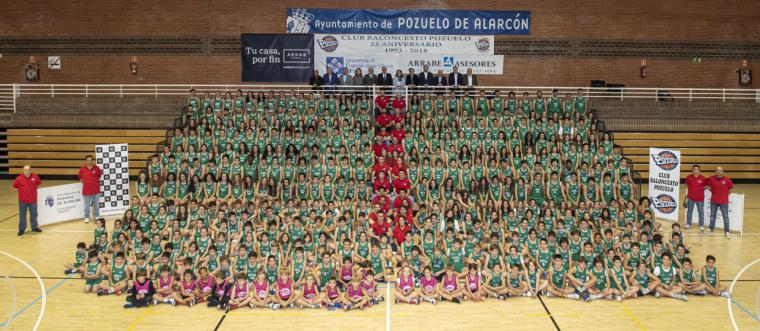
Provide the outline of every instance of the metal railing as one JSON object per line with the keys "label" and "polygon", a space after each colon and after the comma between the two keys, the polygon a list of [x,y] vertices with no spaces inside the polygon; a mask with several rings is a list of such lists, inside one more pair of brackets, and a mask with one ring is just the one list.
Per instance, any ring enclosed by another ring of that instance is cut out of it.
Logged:
{"label": "metal railing", "polygon": [[[117,97],[146,96],[158,98],[162,96],[187,96],[190,89],[194,89],[201,95],[206,92],[233,92],[239,89],[245,92],[251,91],[255,93],[275,91],[302,93],[318,91],[331,92],[370,92],[374,94],[381,87],[394,92],[393,86],[382,87],[376,86],[324,86],[317,88],[307,85],[274,85],[252,84],[222,85],[187,84],[0,84],[0,112],[15,112],[17,99],[28,96],[48,96],[52,98],[59,96],[113,96]],[[694,101],[751,102],[760,103],[760,89],[702,88],[673,88],[599,87],[493,86],[459,87],[411,87],[403,86],[400,91],[405,95],[417,93],[432,93],[439,94],[454,91],[460,94],[468,90],[474,95],[483,90],[490,94],[497,90],[504,96],[509,92],[514,92],[518,98],[526,91],[532,97],[540,90],[546,98],[550,96],[552,91],[556,89],[562,98],[568,93],[575,96],[580,88],[588,98],[595,98],[611,100]]]}

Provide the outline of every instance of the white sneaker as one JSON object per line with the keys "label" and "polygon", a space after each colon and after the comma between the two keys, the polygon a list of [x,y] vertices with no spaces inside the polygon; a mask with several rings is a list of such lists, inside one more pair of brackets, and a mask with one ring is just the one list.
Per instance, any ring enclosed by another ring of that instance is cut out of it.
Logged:
{"label": "white sneaker", "polygon": [[731,294],[729,292],[725,291],[721,292],[720,291],[719,295],[724,298],[731,298]]}
{"label": "white sneaker", "polygon": [[689,230],[691,226],[690,224],[685,224],[684,227],[685,230]]}
{"label": "white sneaker", "polygon": [[614,297],[615,301],[620,302],[622,301],[622,297],[618,295],[615,295]]}
{"label": "white sneaker", "polygon": [[438,302],[434,299],[430,300],[430,303],[434,305],[438,304],[436,303]]}
{"label": "white sneaker", "polygon": [[725,237],[726,239],[730,239],[731,238],[729,232],[725,232]]}
{"label": "white sneaker", "polygon": [[579,295],[575,293],[574,293],[567,295],[567,298],[573,300],[577,300],[579,299]]}
{"label": "white sneaker", "polygon": [[85,218],[84,221],[85,223],[89,223],[90,222],[89,218]]}
{"label": "white sneaker", "polygon": [[700,226],[699,228],[701,232],[702,230],[704,232],[705,229],[704,226]]}

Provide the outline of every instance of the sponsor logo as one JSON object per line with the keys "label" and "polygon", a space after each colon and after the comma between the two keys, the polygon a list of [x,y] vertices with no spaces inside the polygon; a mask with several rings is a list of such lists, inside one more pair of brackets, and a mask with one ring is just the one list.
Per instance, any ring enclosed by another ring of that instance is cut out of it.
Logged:
{"label": "sponsor logo", "polygon": [[332,69],[333,72],[341,72],[343,67],[345,66],[345,61],[344,57],[327,57],[326,59],[326,63],[327,67]]}
{"label": "sponsor logo", "polygon": [[49,207],[53,207],[55,205],[55,201],[53,197],[51,196],[47,196],[45,200],[45,205]]}
{"label": "sponsor logo", "polygon": [[673,212],[677,209],[677,203],[675,199],[671,196],[667,194],[662,194],[652,199],[655,208],[659,211],[665,214],[669,214]]}
{"label": "sponsor logo", "polygon": [[679,160],[677,156],[673,153],[669,151],[663,151],[655,155],[656,154],[652,154],[651,157],[655,164],[662,169],[667,171],[672,170],[679,164]]}
{"label": "sponsor logo", "polygon": [[283,58],[283,63],[311,63],[311,50],[307,49],[284,49],[282,54]]}
{"label": "sponsor logo", "polygon": [[326,52],[332,52],[336,50],[338,46],[338,40],[334,37],[330,35],[328,35],[317,41],[318,44],[321,49]]}
{"label": "sponsor logo", "polygon": [[456,65],[456,60],[454,56],[443,56],[442,60],[442,64],[445,69],[447,68],[449,69],[453,68],[454,65]]}
{"label": "sponsor logo", "polygon": [[490,40],[487,38],[480,38],[475,44],[476,47],[479,52],[484,53],[488,52],[491,46]]}

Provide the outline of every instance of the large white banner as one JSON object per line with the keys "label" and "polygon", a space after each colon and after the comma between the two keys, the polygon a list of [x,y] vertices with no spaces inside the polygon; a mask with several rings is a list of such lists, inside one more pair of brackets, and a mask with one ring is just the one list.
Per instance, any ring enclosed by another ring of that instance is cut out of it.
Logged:
{"label": "large white banner", "polygon": [[343,68],[348,68],[352,76],[355,69],[360,67],[365,75],[368,71],[368,68],[373,67],[376,74],[380,73],[381,67],[386,66],[389,73],[394,74],[396,69],[400,69],[405,75],[409,68],[414,68],[416,73],[422,72],[424,65],[428,65],[430,72],[435,74],[439,69],[443,70],[446,78],[456,64],[459,68],[459,72],[465,74],[468,68],[472,69],[474,74],[485,75],[498,75],[503,74],[504,55],[453,55],[431,54],[380,54],[358,55],[337,55],[315,54],[315,68],[322,73],[326,73],[326,68],[330,67],[335,73],[341,73]]}
{"label": "large white banner", "polygon": [[[743,232],[744,200],[745,196],[742,194],[730,193],[729,198],[728,214],[729,216],[729,224],[730,230],[738,232]],[[705,226],[709,225],[711,214],[711,206],[710,202],[711,194],[711,190],[705,190],[704,210]],[[716,212],[716,219],[715,228],[724,229],[723,218],[719,207]]]}
{"label": "large white banner", "polygon": [[82,186],[81,182],[41,188],[37,192],[38,220],[39,225],[47,225],[75,219],[82,219],[84,216],[84,203],[82,193]]}
{"label": "large white banner", "polygon": [[494,36],[480,35],[418,35],[396,34],[315,34],[314,54],[365,55],[371,54],[378,55],[413,54],[494,55]]}
{"label": "large white banner", "polygon": [[128,148],[128,144],[110,144],[108,145],[96,145],[96,163],[102,169],[103,173],[100,184],[101,191],[100,200],[100,214],[105,216],[121,214],[129,208],[130,198],[129,190],[130,186],[129,181],[129,169]]}
{"label": "large white banner", "polygon": [[649,183],[648,190],[649,196],[655,208],[656,218],[672,221],[678,221],[679,206],[680,164],[680,151],[667,149],[650,148],[649,175]]}

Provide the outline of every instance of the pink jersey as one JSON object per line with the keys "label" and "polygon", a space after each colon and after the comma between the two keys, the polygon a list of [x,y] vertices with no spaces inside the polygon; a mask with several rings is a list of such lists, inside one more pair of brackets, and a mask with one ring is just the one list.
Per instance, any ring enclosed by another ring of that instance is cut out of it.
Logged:
{"label": "pink jersey", "polygon": [[235,284],[235,297],[240,298],[244,298],[248,296],[248,290],[249,288],[247,282],[248,281],[244,281],[241,287],[237,281]]}
{"label": "pink jersey", "polygon": [[203,294],[204,293],[209,293],[213,290],[214,286],[214,278],[210,276],[208,277],[207,277],[206,281],[203,281],[200,277],[197,281],[196,279],[196,284]]}
{"label": "pink jersey", "polygon": [[221,282],[216,283],[214,292],[220,297],[224,296],[225,290],[228,284],[228,280],[226,279],[225,279]]}
{"label": "pink jersey", "polygon": [[450,279],[449,279],[448,275],[444,274],[443,279],[443,284],[444,289],[450,292],[456,291],[458,286],[457,281],[457,277],[453,274]]}
{"label": "pink jersey", "polygon": [[340,294],[338,289],[337,286],[335,287],[326,286],[327,297],[332,300],[334,300],[338,298]]}
{"label": "pink jersey", "polygon": [[255,280],[253,284],[256,296],[261,300],[265,299],[267,297],[268,293],[268,281],[264,278],[263,283],[259,284],[258,280]]}
{"label": "pink jersey", "polygon": [[165,281],[163,278],[164,277],[159,276],[158,280],[159,282],[159,288],[164,289],[170,288],[172,284],[173,276],[169,275]]}
{"label": "pink jersey", "polygon": [[474,277],[471,277],[469,273],[468,273],[466,279],[467,277],[467,283],[470,290],[474,292],[478,290],[479,286],[479,280],[480,276],[479,273],[475,273]]}
{"label": "pink jersey", "polygon": [[143,284],[140,284],[139,281],[135,281],[134,284],[135,289],[138,294],[145,294],[149,293],[150,287],[150,280],[146,280]]}
{"label": "pink jersey", "polygon": [[303,297],[307,299],[312,299],[316,297],[316,284],[312,284],[311,288],[310,289],[308,284],[304,284],[303,287]]}
{"label": "pink jersey", "polygon": [[182,293],[186,294],[190,294],[193,293],[196,287],[196,286],[195,282],[191,280],[188,284],[184,279],[182,282]]}
{"label": "pink jersey", "polygon": [[403,275],[400,275],[398,280],[399,287],[404,293],[408,293],[414,289],[414,285],[413,276],[412,274],[409,274],[407,278],[405,280]]}
{"label": "pink jersey", "polygon": [[420,281],[422,289],[424,293],[429,294],[433,293],[437,284],[437,282],[436,278],[432,276],[428,279],[427,280],[425,276],[423,276]]}
{"label": "pink jersey", "polygon": [[285,300],[289,299],[292,294],[292,279],[289,278],[287,282],[282,282],[280,278],[277,281],[277,286],[280,298],[284,300]]}
{"label": "pink jersey", "polygon": [[349,284],[347,292],[348,292],[348,296],[352,299],[357,299],[362,297],[363,295],[362,287],[360,285],[356,288],[354,288],[353,284]]}
{"label": "pink jersey", "polygon": [[350,281],[352,278],[353,274],[352,267],[347,268],[344,266],[342,266],[341,269],[340,275],[341,279],[345,282],[350,282]]}
{"label": "pink jersey", "polygon": [[361,282],[361,285],[365,293],[369,295],[374,295],[374,294],[376,290],[377,282],[373,280],[373,281],[370,282],[365,280]]}

